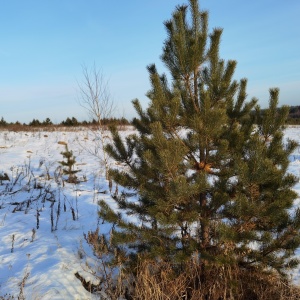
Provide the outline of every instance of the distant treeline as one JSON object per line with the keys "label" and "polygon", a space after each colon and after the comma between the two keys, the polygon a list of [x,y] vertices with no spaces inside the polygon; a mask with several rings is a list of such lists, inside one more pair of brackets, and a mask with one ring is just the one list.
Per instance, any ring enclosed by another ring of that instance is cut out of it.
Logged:
{"label": "distant treeline", "polygon": [[[38,119],[33,119],[31,122],[27,123],[29,124],[17,122],[19,121],[9,123],[2,117],[0,121],[0,127],[11,126],[24,126],[37,127],[58,126],[65,126],[69,127],[76,126],[95,126],[99,125],[97,120],[87,121],[86,120],[82,121],[78,121],[75,117],[67,118],[61,122],[56,124],[52,122],[50,118],[46,118],[45,120],[41,121]],[[113,125],[118,126],[123,126],[130,125],[130,122],[125,118],[105,118],[101,120],[101,125],[104,126],[109,126]]]}
{"label": "distant treeline", "polygon": [[[46,118],[45,120],[41,121],[38,119],[33,119],[29,124],[17,122],[19,121],[9,123],[2,117],[0,121],[0,127],[10,126],[14,125],[15,126],[29,126],[33,127],[56,126],[64,126],[68,127],[85,126],[98,126],[98,122],[95,120],[89,121],[83,120],[85,121],[78,121],[75,117],[67,118],[59,123],[53,123],[50,118]],[[126,126],[131,124],[132,122],[123,117],[121,118],[105,118],[101,120],[101,125],[106,126],[112,126],[110,125],[119,126]],[[289,125],[295,125],[300,124],[300,105],[298,106],[291,106],[290,109],[288,118],[286,123]]]}
{"label": "distant treeline", "polygon": [[300,106],[292,106],[290,107],[289,116],[287,122],[287,123],[292,125],[293,124],[300,124]]}
{"label": "distant treeline", "polygon": [[[288,125],[300,125],[300,106],[290,106],[289,109],[289,114],[287,118],[286,123]],[[261,110],[262,114],[263,116],[265,112],[265,110],[264,109]]]}

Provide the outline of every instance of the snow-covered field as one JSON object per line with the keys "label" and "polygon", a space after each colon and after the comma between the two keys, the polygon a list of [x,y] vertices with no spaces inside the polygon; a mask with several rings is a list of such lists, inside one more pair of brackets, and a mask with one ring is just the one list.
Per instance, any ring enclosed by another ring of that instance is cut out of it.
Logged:
{"label": "snow-covered field", "polygon": [[[94,133],[85,130],[68,132],[61,131],[45,132],[41,131],[33,132],[18,132],[0,131],[0,174],[7,174],[11,181],[2,181],[0,187],[0,298],[6,294],[22,299],[22,293],[26,299],[93,299],[90,293],[86,291],[74,274],[78,272],[88,279],[92,279],[85,264],[92,255],[91,249],[87,244],[83,236],[91,230],[95,230],[99,226],[102,233],[110,229],[98,220],[98,200],[103,199],[112,204],[108,183],[104,177],[105,171],[97,156],[97,146]],[[59,161],[63,160],[61,152],[65,150],[64,145],[60,142],[66,142],[76,157],[76,168],[82,170],[76,174],[82,181],[78,184],[63,183],[59,171]],[[289,171],[298,176],[300,175],[300,147],[290,157],[291,162]],[[289,127],[285,132],[285,137],[294,139],[300,143],[300,127]],[[293,273],[294,281],[299,281],[300,275],[298,270]],[[300,183],[294,189],[300,193]],[[124,135],[131,131],[124,131]],[[299,205],[298,198],[295,205]],[[115,165],[111,160],[110,165]]]}
{"label": "snow-covered field", "polygon": [[[98,158],[102,154],[97,154],[97,138],[93,132],[85,130],[70,132],[57,131],[51,132],[16,132],[0,131],[0,174],[7,174],[11,181],[2,181],[0,188],[0,298],[7,293],[16,297],[23,293],[26,299],[91,299],[91,295],[82,287],[81,282],[73,275],[78,272],[87,278],[91,277],[86,271],[85,263],[89,255],[93,255],[83,236],[91,230],[95,230],[99,224],[97,212],[98,208],[97,202],[101,199],[111,201],[108,184],[104,177],[105,171]],[[81,170],[76,176],[83,181],[78,184],[62,183],[61,176],[59,172],[59,161],[63,160],[61,153],[65,148],[62,142],[66,142],[76,157],[76,168]],[[100,224],[100,231],[105,232],[105,225]],[[124,134],[131,133],[127,130]]]}

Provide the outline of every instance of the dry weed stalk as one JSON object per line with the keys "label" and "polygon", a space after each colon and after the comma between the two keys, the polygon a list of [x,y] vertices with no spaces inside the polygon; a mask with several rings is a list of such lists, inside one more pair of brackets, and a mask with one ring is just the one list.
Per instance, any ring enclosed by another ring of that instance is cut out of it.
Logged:
{"label": "dry weed stalk", "polygon": [[12,240],[11,253],[15,252],[14,251],[14,246],[15,238],[15,234],[12,235]]}
{"label": "dry weed stalk", "polygon": [[25,300],[24,291],[25,284],[30,274],[30,273],[26,271],[24,275],[24,276],[19,284],[19,289],[20,287],[18,298],[18,300]]}
{"label": "dry weed stalk", "polygon": [[35,228],[32,229],[32,233],[31,242],[33,242],[34,241],[36,236],[36,232]]}

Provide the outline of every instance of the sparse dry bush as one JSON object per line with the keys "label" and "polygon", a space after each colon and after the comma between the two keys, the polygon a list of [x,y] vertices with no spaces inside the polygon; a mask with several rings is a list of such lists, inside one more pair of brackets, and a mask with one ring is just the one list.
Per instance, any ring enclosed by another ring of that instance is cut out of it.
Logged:
{"label": "sparse dry bush", "polygon": [[109,159],[105,149],[107,142],[110,141],[110,137],[107,133],[107,125],[104,121],[110,119],[115,110],[115,106],[110,93],[108,83],[101,71],[96,68],[96,66],[90,69],[84,66],[83,69],[83,83],[79,84],[80,98],[80,103],[87,111],[91,119],[95,121],[93,125],[95,129],[90,132],[94,135],[95,149],[89,149],[85,148],[89,153],[95,156],[104,167],[105,171],[105,176],[108,181],[109,177]]}
{"label": "sparse dry bush", "polygon": [[[94,281],[86,280],[84,276],[82,276],[80,271],[74,274],[76,278],[80,280],[84,288],[89,292],[100,295],[106,299],[116,300],[123,299],[128,299],[128,289],[131,276],[130,274],[125,274],[122,270],[121,254],[119,253],[117,248],[113,247],[111,243],[105,239],[104,235],[99,235],[99,227],[94,231],[90,231],[84,235],[85,240],[91,247],[93,251],[94,257],[89,257],[82,247],[80,250],[80,256],[86,258],[82,270],[85,274],[87,273],[93,277]],[[119,264],[113,265],[107,263],[107,256],[113,257],[117,260],[121,260]]]}

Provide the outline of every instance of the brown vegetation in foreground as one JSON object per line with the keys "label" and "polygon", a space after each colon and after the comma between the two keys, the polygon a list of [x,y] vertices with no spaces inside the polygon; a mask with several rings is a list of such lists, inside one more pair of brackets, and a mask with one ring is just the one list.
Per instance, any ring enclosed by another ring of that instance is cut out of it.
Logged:
{"label": "brown vegetation in foreground", "polygon": [[[231,266],[210,266],[205,269],[196,262],[191,262],[190,264],[177,266],[171,263],[148,261],[142,261],[135,272],[130,274],[121,272],[117,280],[110,276],[109,268],[107,268],[104,276],[99,278],[100,283],[96,285],[86,281],[78,272],[74,275],[80,280],[85,289],[93,293],[101,293],[111,299],[144,300],[271,300],[293,300],[300,299],[300,288],[272,272],[266,274],[257,268],[247,269]],[[183,268],[185,272],[178,272],[177,268]]]}

